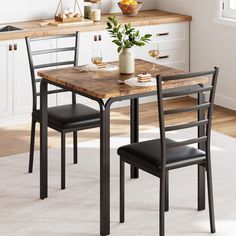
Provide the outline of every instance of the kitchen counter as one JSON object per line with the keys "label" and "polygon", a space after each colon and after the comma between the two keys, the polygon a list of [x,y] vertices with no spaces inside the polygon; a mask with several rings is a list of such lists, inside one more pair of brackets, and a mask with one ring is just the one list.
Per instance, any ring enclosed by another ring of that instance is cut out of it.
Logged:
{"label": "kitchen counter", "polygon": [[[85,32],[103,30],[106,28],[107,17],[112,15],[110,14],[102,15],[102,20],[99,22],[88,24],[81,26],[71,25],[55,26],[51,26],[47,25],[41,26],[43,20],[8,23],[2,24],[3,25],[12,25],[19,28],[24,29],[20,31],[2,32],[0,34],[0,40],[10,40],[23,38],[27,36],[34,37],[41,37],[61,34],[72,33],[76,31]],[[137,16],[133,17],[128,17],[123,15],[119,13],[113,14],[117,16],[119,23],[126,23],[131,22],[133,26],[143,26],[173,23],[191,21],[191,16],[183,15],[167,12],[156,10],[150,10],[146,11],[141,11]]]}

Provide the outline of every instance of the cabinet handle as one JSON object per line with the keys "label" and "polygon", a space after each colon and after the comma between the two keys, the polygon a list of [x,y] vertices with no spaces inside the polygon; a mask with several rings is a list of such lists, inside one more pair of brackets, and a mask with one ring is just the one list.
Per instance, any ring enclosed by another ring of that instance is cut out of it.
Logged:
{"label": "cabinet handle", "polygon": [[9,51],[12,51],[13,47],[12,49],[12,45],[9,45]]}
{"label": "cabinet handle", "polygon": [[94,35],[94,41],[97,41],[97,35]]}
{"label": "cabinet handle", "polygon": [[166,56],[160,56],[156,58],[158,59],[166,59],[170,57],[169,55],[164,55]]}
{"label": "cabinet handle", "polygon": [[157,33],[156,35],[157,37],[160,36],[168,36],[169,34],[169,32],[165,32],[161,33]]}
{"label": "cabinet handle", "polygon": [[102,36],[100,35],[98,35],[98,40],[101,41],[102,40]]}
{"label": "cabinet handle", "polygon": [[14,44],[14,50],[17,50],[17,44]]}

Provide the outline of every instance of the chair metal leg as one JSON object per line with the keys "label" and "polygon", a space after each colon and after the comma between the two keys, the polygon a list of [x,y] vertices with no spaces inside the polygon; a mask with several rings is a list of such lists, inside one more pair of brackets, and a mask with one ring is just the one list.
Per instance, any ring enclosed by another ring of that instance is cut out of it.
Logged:
{"label": "chair metal leg", "polygon": [[[135,143],[139,141],[139,102],[138,98],[136,98],[130,100],[130,113],[131,117],[130,122],[130,129],[131,137],[130,135],[131,141],[130,139],[131,143]],[[135,178],[139,178],[139,169],[136,167],[131,165],[130,171],[130,175],[132,179]]]}
{"label": "chair metal leg", "polygon": [[125,172],[124,170],[125,164],[121,159],[120,161],[120,223],[124,223],[125,219]]}
{"label": "chair metal leg", "polygon": [[61,132],[61,189],[65,189],[65,133],[63,132]]}
{"label": "chair metal leg", "polygon": [[77,164],[78,162],[78,157],[77,142],[78,138],[77,135],[77,131],[73,132],[73,145],[74,151],[73,156],[74,160],[74,164]]}
{"label": "chair metal leg", "polygon": [[205,209],[205,167],[204,167],[200,165],[198,165],[198,211],[206,210]]}
{"label": "chair metal leg", "polygon": [[165,187],[165,211],[168,212],[169,210],[169,171],[166,171]]}
{"label": "chair metal leg", "polygon": [[35,137],[35,133],[36,123],[32,118],[31,127],[31,132],[30,147],[29,163],[28,170],[28,172],[31,173],[33,172],[33,167],[34,153]]}
{"label": "chair metal leg", "polygon": [[213,192],[212,175],[211,165],[210,161],[208,161],[207,168],[206,167],[207,173],[207,179],[208,195],[209,209],[210,225],[211,233],[215,233],[216,231],[215,226],[215,222],[214,207],[213,196]]}
{"label": "chair metal leg", "polygon": [[[198,166],[198,211],[206,210],[205,209],[205,169],[203,166],[199,165]],[[205,96],[204,92],[200,92],[198,95],[198,104],[204,104],[205,100]],[[206,126],[202,125],[198,127],[198,137],[201,137],[205,135],[205,127]],[[199,109],[198,114],[198,120],[204,120],[205,118],[205,109],[203,108],[204,109]],[[204,151],[205,151],[205,144],[203,143],[198,143],[198,148]],[[198,85],[201,87],[203,87],[203,85]]]}
{"label": "chair metal leg", "polygon": [[166,177],[166,173],[162,173],[161,175],[160,182],[160,198],[159,215],[159,236],[164,236],[165,232],[165,189],[166,183],[165,179]]}

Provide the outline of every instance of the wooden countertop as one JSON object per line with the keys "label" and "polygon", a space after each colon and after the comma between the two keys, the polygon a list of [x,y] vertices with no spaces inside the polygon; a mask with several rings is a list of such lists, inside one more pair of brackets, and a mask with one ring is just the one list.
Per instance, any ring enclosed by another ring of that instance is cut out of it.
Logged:
{"label": "wooden countertop", "polygon": [[[95,72],[85,72],[80,70],[80,67],[70,67],[51,70],[38,71],[38,75],[44,78],[49,81],[53,82],[57,85],[61,85],[67,88],[72,89],[99,99],[105,99],[124,96],[156,91],[156,86],[148,87],[131,87],[125,84],[119,84],[117,80],[125,80],[133,77],[138,74],[148,71],[150,72],[150,68],[152,67],[152,63],[144,60],[137,59],[136,61],[135,74],[129,75],[120,75],[119,71],[107,72],[98,71],[99,78],[94,79]],[[208,77],[197,77],[199,78],[182,79],[174,81],[166,81],[163,85],[163,89],[170,89],[187,86],[199,84],[208,82]],[[158,74],[163,76],[181,74],[185,72],[179,70],[161,65],[157,65],[158,71],[151,71],[152,76],[154,77]],[[111,64],[118,64],[118,62],[114,62]]]}
{"label": "wooden countertop", "polygon": [[[107,15],[103,15],[100,22],[93,23],[82,26],[69,25],[61,26],[41,26],[42,20],[21,22],[11,23],[6,23],[1,25],[11,25],[24,29],[20,31],[4,32],[0,32],[0,40],[11,40],[16,39],[23,38],[27,36],[34,37],[40,37],[56,35],[61,34],[72,33],[76,31],[85,32],[103,30],[105,30],[106,26],[107,17],[111,15],[111,14]],[[117,16],[118,21],[121,23],[126,23],[131,22],[133,26],[142,26],[155,25],[169,23],[175,23],[180,22],[191,21],[191,16],[183,15],[167,12],[156,10],[149,10],[147,11],[141,11],[137,16],[133,17],[127,17],[121,14],[112,14]]]}

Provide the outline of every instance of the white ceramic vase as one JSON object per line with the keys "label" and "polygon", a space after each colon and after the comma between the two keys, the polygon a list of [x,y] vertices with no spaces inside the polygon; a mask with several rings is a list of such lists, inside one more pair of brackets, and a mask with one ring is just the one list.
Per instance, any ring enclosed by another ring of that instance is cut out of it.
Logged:
{"label": "white ceramic vase", "polygon": [[133,74],[135,71],[135,64],[134,55],[131,49],[132,48],[124,48],[119,55],[119,70],[120,74]]}

